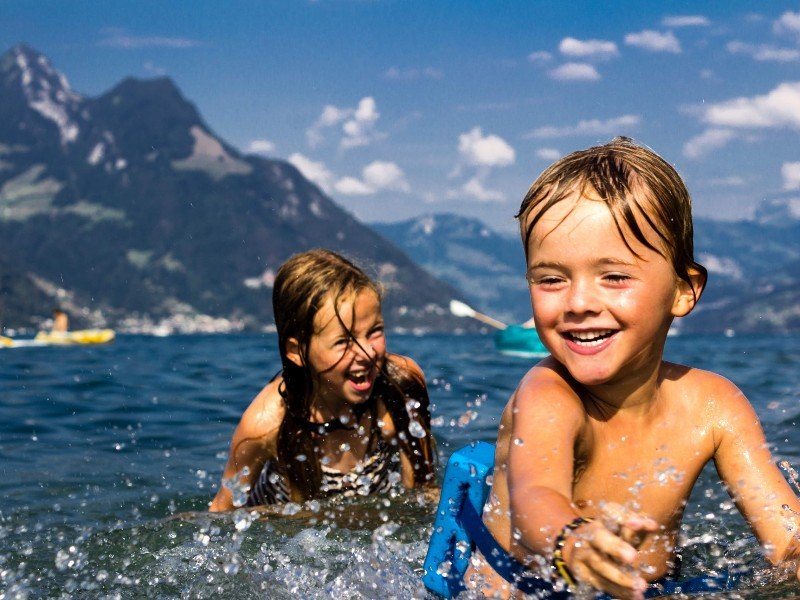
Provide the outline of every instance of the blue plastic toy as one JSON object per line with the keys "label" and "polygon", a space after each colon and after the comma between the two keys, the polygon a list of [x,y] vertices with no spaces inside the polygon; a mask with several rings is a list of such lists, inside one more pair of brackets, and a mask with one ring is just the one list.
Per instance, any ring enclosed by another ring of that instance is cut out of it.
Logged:
{"label": "blue plastic toy", "polygon": [[[519,590],[537,597],[558,600],[573,598],[569,592],[554,589],[550,581],[536,576],[501,548],[482,522],[482,512],[491,486],[490,479],[493,472],[495,445],[483,442],[475,442],[452,454],[446,466],[440,500],[424,566],[423,582],[428,590],[444,598],[453,598],[465,590],[464,577],[473,551],[476,547],[493,568],[506,580],[513,583]],[[679,593],[690,594],[734,589],[740,576],[724,572],[715,576],[701,576],[681,581],[663,580],[651,585],[645,595],[647,599]],[[608,600],[608,595],[599,593],[595,600]]]}

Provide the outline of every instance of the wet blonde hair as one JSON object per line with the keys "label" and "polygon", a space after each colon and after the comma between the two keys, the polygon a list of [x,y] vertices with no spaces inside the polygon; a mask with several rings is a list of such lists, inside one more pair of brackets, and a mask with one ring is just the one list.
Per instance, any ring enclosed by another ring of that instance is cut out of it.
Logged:
{"label": "wet blonde hair", "polygon": [[[577,191],[583,197],[590,188],[609,209],[618,232],[628,248],[635,254],[628,239],[628,231],[640,243],[663,256],[670,261],[678,277],[695,289],[690,276],[691,269],[700,274],[704,282],[707,278],[707,270],[694,259],[691,199],[684,183],[674,168],[651,149],[637,144],[627,137],[618,137],[606,144],[574,152],[553,163],[531,185],[516,216],[519,220],[522,240],[527,261],[529,250],[529,240],[535,225],[550,208]],[[638,219],[643,220],[658,236],[660,243],[654,246],[643,232]]]}

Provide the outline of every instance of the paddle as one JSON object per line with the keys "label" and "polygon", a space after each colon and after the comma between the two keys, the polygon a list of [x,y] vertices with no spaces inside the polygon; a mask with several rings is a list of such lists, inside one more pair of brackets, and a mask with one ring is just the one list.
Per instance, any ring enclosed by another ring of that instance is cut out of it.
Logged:
{"label": "paddle", "polygon": [[463,302],[453,299],[450,303],[449,307],[452,314],[459,317],[470,317],[480,321],[498,329],[506,329],[507,325],[500,321],[475,310]]}

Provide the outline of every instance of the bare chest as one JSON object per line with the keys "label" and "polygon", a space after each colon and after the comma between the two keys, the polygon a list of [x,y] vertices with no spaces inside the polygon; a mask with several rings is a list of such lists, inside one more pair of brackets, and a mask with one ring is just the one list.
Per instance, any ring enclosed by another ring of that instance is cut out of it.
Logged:
{"label": "bare chest", "polygon": [[677,416],[638,429],[605,423],[597,424],[592,427],[591,443],[576,449],[574,470],[573,499],[577,505],[592,512],[600,508],[593,505],[600,499],[617,503],[647,514],[666,524],[678,517],[685,501],[704,466],[713,455],[713,439],[709,429],[701,427],[693,427]]}

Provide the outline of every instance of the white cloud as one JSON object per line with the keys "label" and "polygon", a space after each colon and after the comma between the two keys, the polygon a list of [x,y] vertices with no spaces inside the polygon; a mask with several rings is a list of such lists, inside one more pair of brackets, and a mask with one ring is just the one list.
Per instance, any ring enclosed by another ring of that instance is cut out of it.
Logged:
{"label": "white cloud", "polygon": [[459,136],[458,147],[460,158],[459,162],[449,175],[450,179],[460,177],[467,166],[473,175],[458,190],[448,190],[447,198],[454,199],[467,197],[483,202],[496,202],[503,201],[505,197],[503,193],[486,187],[485,183],[493,168],[509,166],[516,161],[516,152],[507,142],[500,137],[492,134],[484,136],[481,128],[477,126],[471,130]]}
{"label": "white cloud", "polygon": [[393,162],[383,161],[374,161],[362,169],[362,179],[357,179],[353,177],[345,177],[336,182],[335,187],[336,191],[345,195],[368,195],[383,191],[393,191],[407,193],[411,191],[410,186],[402,169]]}
{"label": "white cloud", "polygon": [[703,107],[702,120],[714,126],[721,127],[746,128],[785,128],[800,129],[800,82],[786,82],[782,83],[765,95],[750,97],[742,97],[709,105]]}
{"label": "white cloud", "polygon": [[507,142],[497,135],[491,135],[483,136],[481,127],[475,127],[470,131],[460,135],[458,149],[460,154],[469,165],[488,167],[505,166],[515,163],[515,151]]}
{"label": "white cloud", "polygon": [[361,99],[352,118],[346,121],[343,125],[342,129],[345,135],[340,142],[340,147],[344,149],[368,145],[377,139],[381,136],[374,131],[374,126],[380,115],[379,115],[374,98],[370,97],[366,97]]}
{"label": "white cloud", "polygon": [[335,187],[334,185],[336,191],[344,195],[369,195],[375,192],[374,190],[358,179],[349,176],[343,178],[336,182]]}
{"label": "white cloud", "polygon": [[700,15],[687,15],[679,16],[666,16],[662,21],[662,25],[666,27],[674,27],[709,26],[711,23],[707,17]]}
{"label": "white cloud", "polygon": [[276,147],[274,143],[267,140],[261,139],[259,140],[252,140],[247,147],[246,152],[249,153],[263,155],[269,155],[274,154]]}
{"label": "white cloud", "polygon": [[[479,176],[472,178],[464,184],[460,190],[462,194],[479,201],[484,202],[499,202],[503,201],[505,197],[501,191],[487,189]],[[459,194],[451,192],[448,196],[454,197]]]}
{"label": "white cloud", "polygon": [[579,121],[576,125],[563,127],[547,126],[538,128],[524,135],[525,139],[534,138],[553,138],[565,136],[596,135],[619,135],[627,132],[624,130],[629,130],[638,126],[641,120],[640,116],[634,115],[624,115],[622,116],[605,120],[596,119],[584,120]]}
{"label": "white cloud", "polygon": [[739,41],[731,41],[726,46],[727,50],[732,54],[742,54],[747,55],[758,61],[789,62],[799,61],[800,57],[800,49],[790,48],[777,48],[773,46],[765,45],[757,45],[746,43]]}
{"label": "white cloud", "polygon": [[533,51],[528,56],[528,61],[534,64],[545,64],[550,62],[553,57],[551,53],[546,51]]}
{"label": "white cloud", "polygon": [[548,72],[551,78],[562,81],[574,81],[578,80],[589,81],[598,81],[601,77],[595,67],[587,63],[566,63]]}
{"label": "white cloud", "polygon": [[712,179],[708,181],[709,185],[716,187],[740,187],[745,185],[747,181],[744,177],[738,176],[730,176],[728,177],[718,178]]}
{"label": "white cloud", "polygon": [[796,36],[800,41],[800,12],[793,12],[787,11],[774,23],[773,28],[775,32],[780,34],[787,33]]}
{"label": "white cloud", "polygon": [[558,160],[561,156],[561,153],[557,149],[549,148],[539,148],[535,153],[536,157],[543,160],[552,161]]}
{"label": "white cloud", "polygon": [[404,192],[410,192],[410,187],[401,168],[393,162],[379,161],[374,161],[365,167],[363,171],[363,179],[369,186],[376,190],[390,190]]}
{"label": "white cloud", "polygon": [[288,157],[288,162],[295,166],[306,178],[315,183],[326,193],[330,193],[332,187],[333,175],[327,168],[324,163],[314,161],[299,153],[294,153]]}
{"label": "white cloud", "polygon": [[443,71],[434,67],[414,68],[408,68],[402,69],[398,67],[392,66],[383,75],[384,79],[392,81],[410,81],[424,79],[441,80],[444,76]]}
{"label": "white cloud", "polygon": [[584,40],[580,40],[571,37],[567,37],[562,40],[559,45],[559,51],[564,55],[583,58],[611,58],[619,55],[617,46],[614,42],[610,41],[594,39]]}
{"label": "white cloud", "polygon": [[626,44],[654,52],[658,52],[681,53],[682,49],[678,40],[671,31],[664,33],[652,30],[646,30],[636,33],[627,34],[624,39]]}
{"label": "white cloud", "polygon": [[784,163],[781,168],[781,172],[783,179],[783,190],[800,190],[800,162],[794,162],[792,163]]}
{"label": "white cloud", "polygon": [[163,76],[167,74],[167,70],[166,69],[155,64],[150,61],[146,61],[143,65],[143,70],[149,74],[157,76]]}
{"label": "white cloud", "polygon": [[123,29],[115,28],[106,28],[101,32],[105,37],[99,41],[99,45],[125,49],[154,48],[161,48],[184,49],[202,45],[200,41],[187,38],[178,37],[156,36],[135,36],[127,34]]}
{"label": "white cloud", "polygon": [[683,149],[683,153],[687,158],[696,159],[705,156],[711,152],[724,146],[737,137],[737,135],[734,131],[727,129],[723,129],[711,128],[685,142]]}
{"label": "white cloud", "polygon": [[374,97],[364,97],[359,102],[356,108],[341,108],[331,105],[326,105],[323,109],[322,113],[312,126],[306,130],[307,141],[312,148],[319,147],[325,140],[324,130],[340,125],[342,136],[339,142],[340,148],[345,149],[368,145],[386,136],[376,130],[375,125],[380,115]]}

